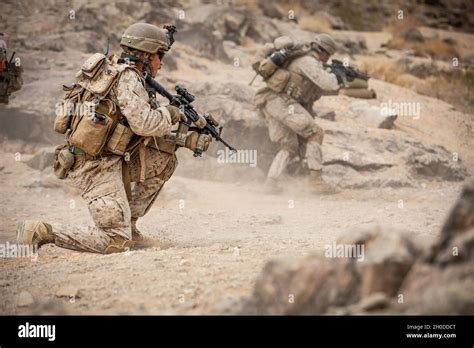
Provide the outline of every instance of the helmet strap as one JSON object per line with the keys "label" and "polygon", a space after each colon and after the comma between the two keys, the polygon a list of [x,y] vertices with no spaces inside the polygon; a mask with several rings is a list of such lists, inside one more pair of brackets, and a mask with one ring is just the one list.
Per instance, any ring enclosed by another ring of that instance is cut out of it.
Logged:
{"label": "helmet strap", "polygon": [[124,52],[123,51],[118,61],[118,63],[122,63],[137,62],[142,65],[142,70],[148,72],[150,72],[150,68],[151,64],[149,60],[140,58],[134,55]]}

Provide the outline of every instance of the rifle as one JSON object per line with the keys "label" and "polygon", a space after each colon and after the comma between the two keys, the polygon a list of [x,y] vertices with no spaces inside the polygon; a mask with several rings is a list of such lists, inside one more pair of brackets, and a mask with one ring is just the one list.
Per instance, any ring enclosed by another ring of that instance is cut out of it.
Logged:
{"label": "rifle", "polygon": [[343,61],[332,59],[332,64],[323,64],[324,67],[330,69],[331,73],[335,74],[339,83],[342,84],[344,78],[350,82],[357,78],[360,78],[367,81],[370,77],[368,74],[361,72],[354,68],[349,66],[344,65]]}
{"label": "rifle", "polygon": [[[215,119],[210,115],[206,115],[202,116],[198,114],[191,103],[195,100],[195,96],[188,92],[187,89],[182,86],[178,85],[175,88],[177,95],[173,95],[169,92],[157,81],[153,79],[151,75],[145,72],[144,75],[146,84],[158,93],[168,99],[171,105],[178,107],[185,115],[188,120],[180,122],[176,136],[176,141],[178,146],[184,146],[186,137],[188,130],[197,131],[199,135],[197,146],[194,152],[195,157],[202,155],[204,143],[203,142],[202,134],[210,135],[218,141],[223,143],[228,148],[232,151],[238,151],[227,143],[221,136],[223,127],[218,125]],[[194,122],[195,127],[191,127]]]}

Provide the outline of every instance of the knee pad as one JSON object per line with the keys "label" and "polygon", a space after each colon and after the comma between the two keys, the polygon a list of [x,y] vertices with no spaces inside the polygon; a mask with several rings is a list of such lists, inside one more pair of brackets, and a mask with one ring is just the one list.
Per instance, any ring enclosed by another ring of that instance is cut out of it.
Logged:
{"label": "knee pad", "polygon": [[95,224],[100,228],[118,228],[125,227],[129,225],[130,214],[127,201],[116,194],[110,194],[98,197],[89,202],[88,207]]}

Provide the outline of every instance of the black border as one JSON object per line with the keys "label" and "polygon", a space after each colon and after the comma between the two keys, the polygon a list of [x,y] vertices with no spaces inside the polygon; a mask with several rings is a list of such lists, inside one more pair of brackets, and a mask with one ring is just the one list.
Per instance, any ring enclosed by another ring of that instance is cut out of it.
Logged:
{"label": "black border", "polygon": [[[185,344],[194,346],[198,344],[213,345],[245,344],[294,346],[303,344],[311,346],[330,345],[356,346],[360,345],[395,346],[425,346],[474,347],[474,316],[0,316],[0,348],[19,346],[52,346],[67,345],[88,346],[98,345],[159,346]],[[456,338],[432,339],[408,339],[405,334],[417,332],[406,328],[408,324],[415,325],[456,324],[455,330],[446,331],[432,330],[431,333],[456,333]],[[27,323],[34,324],[56,324],[56,339],[52,343],[45,338],[18,338],[18,326]]]}

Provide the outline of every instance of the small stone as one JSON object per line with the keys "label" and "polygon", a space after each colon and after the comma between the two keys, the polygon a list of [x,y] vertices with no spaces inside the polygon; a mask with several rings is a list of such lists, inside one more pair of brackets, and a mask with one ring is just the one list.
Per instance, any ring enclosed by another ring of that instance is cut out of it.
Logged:
{"label": "small stone", "polygon": [[79,289],[76,287],[69,285],[63,285],[56,291],[55,295],[58,297],[62,297],[71,298],[69,297],[79,298],[80,296]]}
{"label": "small stone", "polygon": [[209,248],[211,250],[221,250],[223,247],[224,246],[220,243],[216,243],[212,244]]}
{"label": "small stone", "polygon": [[22,291],[18,296],[17,301],[17,305],[20,307],[26,307],[32,305],[34,302],[33,296],[28,292],[26,291]]}
{"label": "small stone", "polygon": [[377,292],[372,294],[366,298],[359,302],[358,307],[363,310],[368,311],[376,310],[385,308],[389,306],[389,300],[385,294],[381,292]]}

